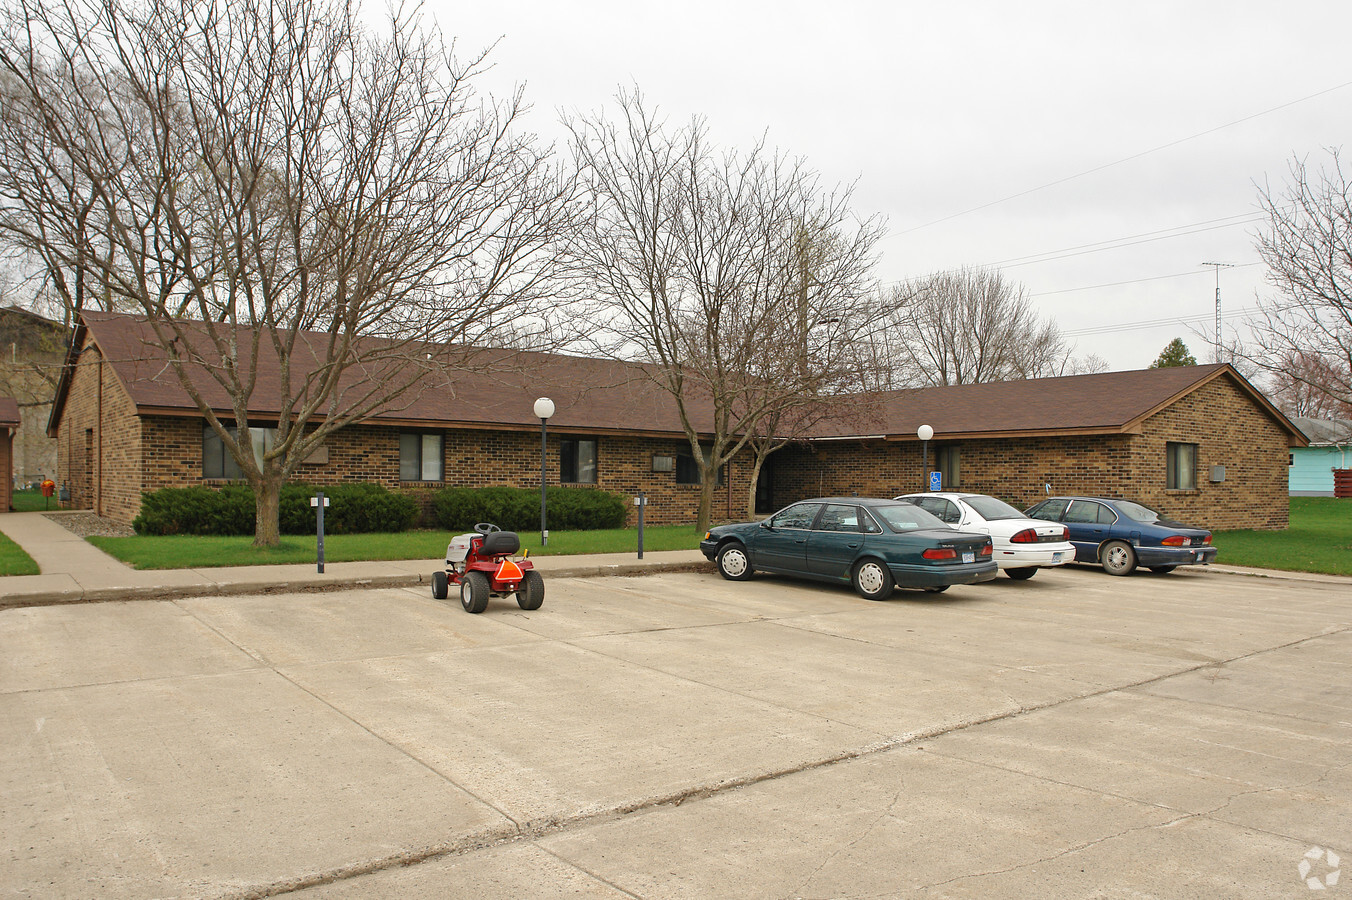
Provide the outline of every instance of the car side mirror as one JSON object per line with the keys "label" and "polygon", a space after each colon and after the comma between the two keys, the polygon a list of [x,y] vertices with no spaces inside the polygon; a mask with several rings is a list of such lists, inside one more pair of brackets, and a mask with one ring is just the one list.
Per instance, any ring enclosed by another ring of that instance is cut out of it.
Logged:
{"label": "car side mirror", "polygon": [[769,520],[764,520],[759,523],[761,528],[768,530],[773,530],[773,526],[770,524]]}

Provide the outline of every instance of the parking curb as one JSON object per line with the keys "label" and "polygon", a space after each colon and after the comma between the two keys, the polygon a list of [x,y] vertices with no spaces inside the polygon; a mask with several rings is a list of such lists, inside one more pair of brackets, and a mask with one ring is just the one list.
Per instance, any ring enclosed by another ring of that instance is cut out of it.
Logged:
{"label": "parking curb", "polygon": [[[188,599],[207,596],[228,596],[334,592],[359,589],[402,588],[430,585],[430,574],[393,574],[386,576],[336,579],[319,576],[269,584],[254,582],[205,582],[191,585],[114,587],[83,590],[41,590],[0,597],[0,610],[75,604]],[[659,573],[713,571],[712,563],[702,562],[643,563],[635,562],[551,568],[542,573],[550,578],[633,577]]]}

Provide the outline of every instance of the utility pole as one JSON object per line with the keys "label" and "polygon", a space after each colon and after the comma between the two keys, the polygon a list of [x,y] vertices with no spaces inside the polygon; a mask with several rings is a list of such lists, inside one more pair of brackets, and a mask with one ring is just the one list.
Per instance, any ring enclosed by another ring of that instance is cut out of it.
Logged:
{"label": "utility pole", "polygon": [[1214,334],[1213,343],[1213,362],[1221,363],[1221,340],[1222,316],[1221,295],[1219,281],[1219,269],[1233,267],[1233,264],[1218,262],[1205,262],[1200,265],[1213,267],[1216,273]]}

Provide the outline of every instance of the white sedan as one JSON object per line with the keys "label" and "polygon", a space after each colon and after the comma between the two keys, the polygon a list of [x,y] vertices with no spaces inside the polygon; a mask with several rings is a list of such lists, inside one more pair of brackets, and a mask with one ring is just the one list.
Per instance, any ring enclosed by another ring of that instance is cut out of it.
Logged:
{"label": "white sedan", "polygon": [[1039,568],[1064,565],[1075,559],[1075,546],[1069,542],[1068,529],[1060,523],[1031,519],[1019,510],[1000,500],[986,495],[955,492],[935,492],[904,495],[893,499],[914,503],[958,530],[988,534],[992,539],[995,562],[1009,577],[1018,580],[1030,579]]}

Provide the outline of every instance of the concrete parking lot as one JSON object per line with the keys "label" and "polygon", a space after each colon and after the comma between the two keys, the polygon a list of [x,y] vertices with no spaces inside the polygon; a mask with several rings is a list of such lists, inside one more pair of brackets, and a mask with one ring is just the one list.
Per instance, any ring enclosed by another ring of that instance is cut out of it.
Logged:
{"label": "concrete parking lot", "polygon": [[1337,897],[1342,860],[1352,856],[1352,584],[1187,572],[1119,578],[1080,568],[870,603],[845,590],[765,577],[737,585],[703,573],[549,580],[545,607],[530,614],[497,600],[479,617],[413,588],[0,609],[0,897],[517,897],[678,898],[703,897]]}

